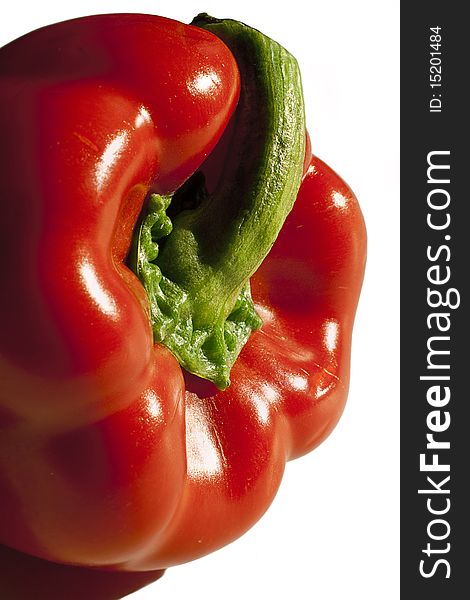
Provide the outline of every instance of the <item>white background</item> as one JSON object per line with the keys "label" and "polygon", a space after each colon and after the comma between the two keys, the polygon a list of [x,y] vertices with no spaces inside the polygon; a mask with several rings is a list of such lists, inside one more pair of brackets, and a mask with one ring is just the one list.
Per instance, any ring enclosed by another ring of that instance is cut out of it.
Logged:
{"label": "white background", "polygon": [[399,265],[399,150],[399,0],[329,0],[275,2],[195,0],[178,1],[86,0],[64,2],[40,1],[3,3],[0,16],[0,46],[37,27],[68,18],[104,12],[148,12],[188,22],[199,12],[239,19],[259,29],[288,48],[299,60],[303,77],[308,123],[314,152],[333,167],[350,184],[360,201],[368,227],[369,249],[367,270],[354,333],[351,389],[347,407],[339,425],[327,441],[308,456],[288,464],[282,486],[271,508],[259,523],[241,539],[206,558],[168,570],[162,579],[128,597],[132,600],[190,598],[198,600],[268,598],[275,600],[288,597],[324,600],[340,600],[346,597],[364,600],[396,600],[399,596],[399,400],[398,329],[399,307],[398,269]]}

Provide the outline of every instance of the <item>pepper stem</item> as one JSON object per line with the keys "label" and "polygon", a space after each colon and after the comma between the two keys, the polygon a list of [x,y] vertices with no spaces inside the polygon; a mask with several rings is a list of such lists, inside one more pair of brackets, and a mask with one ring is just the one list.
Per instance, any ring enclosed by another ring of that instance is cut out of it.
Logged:
{"label": "pepper stem", "polygon": [[[254,308],[250,293],[249,280],[269,251],[294,203],[301,181],[305,144],[305,120],[300,74],[296,60],[281,46],[259,32],[237,21],[216,19],[200,14],[192,23],[211,31],[225,42],[236,58],[241,76],[240,100],[234,116],[234,124],[229,155],[215,190],[208,195],[201,180],[193,179],[176,194],[172,202],[178,206],[197,205],[175,215],[171,232],[165,212],[170,200],[159,196],[151,200],[136,237],[135,269],[148,292],[155,340],[167,346],[188,371],[213,381],[221,390],[228,386],[230,370],[252,331],[262,325]],[[158,249],[156,240],[166,236]]]}

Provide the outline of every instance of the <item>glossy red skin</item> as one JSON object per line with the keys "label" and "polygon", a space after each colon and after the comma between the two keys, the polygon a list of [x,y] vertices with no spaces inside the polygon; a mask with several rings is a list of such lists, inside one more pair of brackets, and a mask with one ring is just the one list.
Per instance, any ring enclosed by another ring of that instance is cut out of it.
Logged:
{"label": "glossy red skin", "polygon": [[[357,200],[343,181],[317,158],[311,160],[295,206],[275,245],[252,282],[253,295],[265,324],[249,340],[232,372],[232,385],[224,393],[195,377],[185,376],[171,353],[153,343],[145,295],[139,282],[123,263],[142,200],[151,188],[164,191],[181,184],[213,147],[230,116],[238,95],[238,76],[232,56],[214,36],[165,19],[138,16],[133,35],[119,24],[116,40],[108,17],[59,25],[57,31],[67,39],[82,26],[94,72],[83,71],[79,58],[74,82],[66,65],[55,65],[52,76],[31,78],[31,48],[37,49],[39,65],[54,62],[40,43],[50,35],[43,29],[2,50],[0,65],[5,84],[0,110],[4,197],[15,200],[2,205],[1,273],[4,286],[0,302],[0,376],[3,380],[0,401],[0,540],[7,545],[52,561],[125,570],[159,569],[197,558],[237,538],[263,514],[278,488],[286,461],[312,449],[328,435],[342,412],[348,388],[351,329],[364,268],[365,231]],[[149,75],[159,69],[146,61],[150,44],[157,44],[166,61],[156,79],[164,77],[171,60],[178,68],[177,78],[168,78],[167,95],[148,92]],[[215,71],[221,84],[204,97],[184,96],[188,81],[199,71],[197,48],[202,47],[200,58]],[[16,55],[16,80],[4,76]],[[182,59],[185,36],[197,40]],[[184,97],[176,110],[172,85]],[[111,167],[103,168],[111,149],[116,149]],[[167,56],[160,48],[168,41]]]}

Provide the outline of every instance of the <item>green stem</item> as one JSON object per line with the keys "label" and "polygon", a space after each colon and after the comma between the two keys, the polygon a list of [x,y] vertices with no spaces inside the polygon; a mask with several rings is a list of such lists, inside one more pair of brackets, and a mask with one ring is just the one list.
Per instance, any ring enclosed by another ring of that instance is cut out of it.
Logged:
{"label": "green stem", "polygon": [[[211,31],[224,41],[236,58],[241,76],[241,96],[234,118],[234,130],[228,158],[216,189],[209,195],[199,186],[197,208],[182,211],[174,218],[172,231],[165,239],[159,250],[154,247],[163,223],[167,224],[165,212],[167,201],[156,201],[156,210],[150,210],[138,234],[136,272],[143,281],[149,295],[155,339],[168,347],[186,369],[210,380],[223,390],[229,383],[230,369],[252,331],[260,326],[261,322],[254,309],[249,290],[249,279],[267,255],[293,205],[300,185],[305,147],[305,121],[300,75],[296,60],[278,44],[257,31],[237,21],[212,19],[206,15],[199,15],[192,23]],[[184,204],[184,194],[194,194],[194,186],[189,185],[179,193],[178,203]],[[152,246],[142,240],[153,236]],[[157,285],[148,282],[153,279]]]}

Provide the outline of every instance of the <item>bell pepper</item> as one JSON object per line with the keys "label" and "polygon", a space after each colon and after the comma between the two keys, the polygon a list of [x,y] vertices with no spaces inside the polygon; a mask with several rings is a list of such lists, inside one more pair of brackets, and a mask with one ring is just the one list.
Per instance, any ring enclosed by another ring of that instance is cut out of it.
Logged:
{"label": "bell pepper", "polygon": [[32,32],[0,50],[0,149],[3,187],[0,248],[1,295],[0,300],[0,542],[27,553],[60,563],[133,571],[159,569],[201,557],[239,537],[263,515],[278,489],[286,461],[312,450],[331,432],[342,412],[348,391],[351,332],[365,264],[365,229],[356,197],[340,177],[312,153],[306,131],[299,70],[295,59],[278,44],[242,23],[199,15],[190,26],[151,15],[103,15],[64,22]]}

